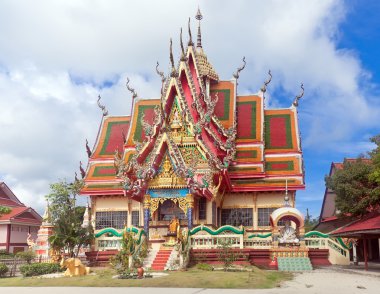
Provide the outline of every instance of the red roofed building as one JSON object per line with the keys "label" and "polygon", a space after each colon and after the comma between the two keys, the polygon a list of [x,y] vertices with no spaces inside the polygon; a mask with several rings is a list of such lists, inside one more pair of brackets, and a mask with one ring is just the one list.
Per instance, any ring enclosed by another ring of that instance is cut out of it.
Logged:
{"label": "red roofed building", "polygon": [[19,200],[4,182],[0,182],[0,206],[8,207],[12,210],[7,214],[2,215],[0,218],[0,249],[4,249],[9,252],[13,253],[26,250],[28,246],[26,241],[29,233],[31,234],[31,238],[35,240],[36,239],[38,230],[42,222],[42,218],[35,210],[30,207],[27,207],[22,203]]}
{"label": "red roofed building", "polygon": [[265,93],[267,84],[255,94],[241,95],[238,88],[238,76],[245,65],[236,71],[232,79],[221,80],[202,47],[199,26],[197,47],[193,43],[190,34],[187,48],[181,47],[182,56],[176,65],[171,51],[171,72],[166,77],[156,69],[162,80],[161,96],[156,99],[138,99],[134,90],[128,85],[134,99],[131,116],[111,116],[103,109],[104,114],[93,150],[89,150],[89,161],[84,177],[85,186],[80,193],[91,197],[91,217],[97,237],[95,248],[114,248],[114,241],[107,242],[107,238],[102,233],[108,228],[120,230],[126,226],[144,227],[151,240],[161,240],[167,233],[169,221],[175,216],[180,219],[180,225],[189,228],[202,224],[216,228],[224,225],[243,226],[250,230],[270,232],[270,214],[276,209],[284,205],[284,195],[288,193],[290,206],[295,206],[296,191],[305,188],[302,152],[299,133],[297,108],[299,96],[289,108],[269,109],[265,106]]}
{"label": "red roofed building", "polygon": [[[335,237],[340,237],[356,239],[358,240],[357,245],[357,250],[358,260],[365,260],[365,252],[364,248],[368,249],[368,256],[369,260],[380,260],[380,219],[379,212],[375,212],[358,219],[352,219],[352,217],[337,217],[337,210],[335,204],[336,194],[331,190],[326,187],[318,225],[313,229],[328,234]],[[332,163],[331,166],[329,176],[331,176],[338,170],[343,169],[345,162],[354,162],[358,159],[350,158],[345,158],[343,163]],[[370,162],[370,159],[360,159],[365,162]],[[364,246],[363,241],[365,238],[368,245]],[[352,250],[351,252],[351,258],[352,256]]]}

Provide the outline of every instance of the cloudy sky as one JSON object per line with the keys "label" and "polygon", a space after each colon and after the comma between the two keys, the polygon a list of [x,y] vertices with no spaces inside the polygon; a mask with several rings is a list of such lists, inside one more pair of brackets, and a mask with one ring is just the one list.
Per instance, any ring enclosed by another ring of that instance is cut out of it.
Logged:
{"label": "cloudy sky", "polygon": [[[313,216],[318,216],[324,191],[324,175],[328,173],[331,161],[340,161],[345,157],[354,157],[371,149],[369,137],[380,133],[380,75],[378,53],[380,49],[380,23],[378,16],[380,5],[378,1],[340,1],[336,0],[294,1],[136,1],[99,0],[43,1],[1,0],[0,5],[0,181],[4,181],[26,205],[30,205],[42,212],[49,184],[63,178],[72,180],[80,160],[86,162],[85,138],[93,145],[101,118],[101,112],[96,105],[96,95],[100,94],[111,115],[130,114],[131,95],[124,87],[127,75],[141,98],[157,98],[160,90],[160,80],[154,71],[157,60],[168,73],[169,59],[169,38],[173,37],[175,57],[179,57],[179,32],[181,27],[186,28],[188,17],[193,17],[199,4],[204,17],[202,23],[203,47],[222,79],[229,79],[240,64],[242,56],[246,56],[247,65],[239,80],[239,94],[257,92],[265,79],[267,70],[272,69],[273,79],[268,89],[269,107],[289,107],[302,81],[305,86],[305,95],[299,106],[299,115],[305,160],[307,190],[297,193],[297,206],[303,211],[309,208]],[[192,28],[195,35],[195,21]]]}

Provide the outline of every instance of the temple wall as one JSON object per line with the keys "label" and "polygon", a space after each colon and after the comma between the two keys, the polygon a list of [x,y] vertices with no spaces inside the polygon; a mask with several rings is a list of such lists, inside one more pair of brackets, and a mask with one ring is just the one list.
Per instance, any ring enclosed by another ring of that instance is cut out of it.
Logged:
{"label": "temple wall", "polygon": [[29,228],[28,226],[16,225],[12,225],[11,228],[11,234],[10,243],[26,243],[27,238],[29,230]]}
{"label": "temple wall", "polygon": [[226,208],[237,208],[254,207],[254,193],[232,193],[230,194],[226,194],[224,197],[223,206],[221,207]]}
{"label": "temple wall", "polygon": [[95,205],[96,205],[95,211],[127,211],[128,209],[128,200],[126,197],[114,196],[108,196],[106,197],[96,197],[95,201]]}
{"label": "temple wall", "polygon": [[4,225],[0,225],[0,243],[6,243],[7,233],[7,226],[6,224]]}

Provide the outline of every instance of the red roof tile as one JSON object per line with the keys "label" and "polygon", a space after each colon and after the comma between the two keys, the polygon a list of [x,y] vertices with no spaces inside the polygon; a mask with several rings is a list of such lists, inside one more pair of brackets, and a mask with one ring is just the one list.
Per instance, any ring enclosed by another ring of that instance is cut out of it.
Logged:
{"label": "red roof tile", "polygon": [[347,233],[352,233],[360,231],[380,230],[380,213],[376,212],[378,213],[373,213],[366,216],[356,221],[355,221],[348,225],[334,232],[334,234],[337,234],[341,235]]}

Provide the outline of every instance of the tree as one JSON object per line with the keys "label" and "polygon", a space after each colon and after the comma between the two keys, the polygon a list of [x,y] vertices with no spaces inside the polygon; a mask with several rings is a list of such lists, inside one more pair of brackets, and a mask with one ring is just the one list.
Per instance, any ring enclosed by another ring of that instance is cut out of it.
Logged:
{"label": "tree", "polygon": [[373,170],[370,176],[370,179],[378,185],[378,186],[380,190],[380,135],[374,136],[376,137],[371,138],[371,142],[375,143],[376,144],[376,148],[370,152],[369,153],[373,166]]}
{"label": "tree", "polygon": [[11,212],[11,209],[7,207],[1,206],[0,207],[0,217],[3,215],[7,214]]}
{"label": "tree", "polygon": [[309,211],[307,207],[307,212],[306,214],[304,226],[305,230],[305,232],[308,232],[312,230],[318,223],[318,218],[313,218],[312,215],[309,214]]}
{"label": "tree", "polygon": [[336,207],[342,216],[346,215],[361,216],[378,208],[380,201],[379,185],[373,178],[373,174],[375,170],[372,161],[364,158],[359,158],[355,161],[344,161],[342,170],[338,170],[331,176],[326,176],[325,180],[326,182],[326,186],[334,191],[337,196],[336,199]]}
{"label": "tree", "polygon": [[49,208],[51,220],[50,220],[54,227],[53,234],[49,237],[49,241],[54,250],[67,252],[70,257],[76,257],[83,246],[90,245],[94,239],[94,235],[92,226],[85,228],[82,227],[83,220],[83,216],[85,208],[83,207],[76,206],[76,198],[83,184],[80,180],[73,183],[68,183],[65,181],[59,181],[61,182],[51,184],[50,186],[51,192],[46,197],[50,204]]}

